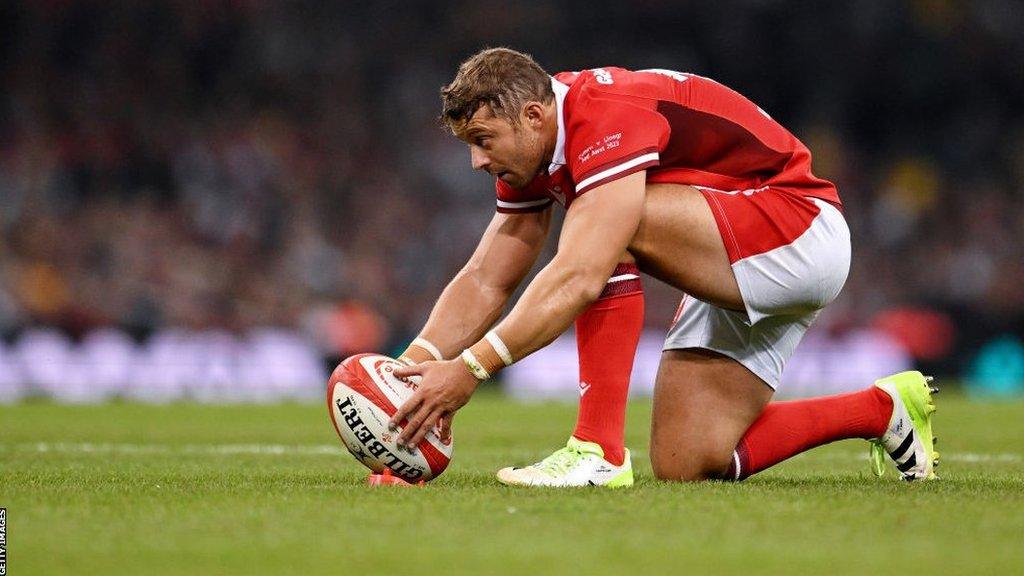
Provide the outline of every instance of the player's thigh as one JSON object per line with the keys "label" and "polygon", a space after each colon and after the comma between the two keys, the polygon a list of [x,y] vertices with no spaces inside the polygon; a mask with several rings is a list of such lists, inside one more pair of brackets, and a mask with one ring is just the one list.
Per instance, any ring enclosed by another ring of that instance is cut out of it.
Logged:
{"label": "player's thigh", "polygon": [[629,247],[643,271],[695,297],[727,309],[744,310],[744,304],[724,243],[712,212],[703,194],[693,187],[674,184],[647,184],[643,215],[638,230]]}
{"label": "player's thigh", "polygon": [[704,349],[692,348],[663,351],[655,387],[650,452],[652,466],[656,477],[667,480],[698,480],[721,477],[728,467],[734,447],[771,399],[773,391],[763,380],[732,358]]}

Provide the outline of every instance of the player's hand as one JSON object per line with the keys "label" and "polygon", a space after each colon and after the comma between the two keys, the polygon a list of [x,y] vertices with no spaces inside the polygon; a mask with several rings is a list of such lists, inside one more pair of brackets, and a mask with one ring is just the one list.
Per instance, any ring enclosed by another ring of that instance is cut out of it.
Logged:
{"label": "player's hand", "polygon": [[422,378],[416,391],[397,411],[388,424],[392,429],[399,427],[403,421],[407,420],[398,439],[398,444],[411,447],[417,446],[431,428],[440,422],[441,434],[442,439],[450,438],[450,425],[455,411],[466,404],[478,385],[478,381],[468,370],[460,358],[448,361],[436,362],[426,362],[412,366],[396,369],[394,373],[397,377],[421,376]]}
{"label": "player's hand", "polygon": [[[446,416],[442,415],[437,422],[437,428],[442,442],[446,444],[451,441],[451,427],[454,415],[454,414]],[[418,365],[416,361],[403,354],[399,359],[399,361],[408,366],[413,366]]]}

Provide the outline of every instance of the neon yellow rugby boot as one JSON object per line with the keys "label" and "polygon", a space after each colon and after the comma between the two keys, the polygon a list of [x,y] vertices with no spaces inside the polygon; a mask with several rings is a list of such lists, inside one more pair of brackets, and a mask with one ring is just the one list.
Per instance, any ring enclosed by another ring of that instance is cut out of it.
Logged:
{"label": "neon yellow rugby boot", "polygon": [[939,391],[931,385],[932,377],[926,377],[917,371],[908,371],[883,378],[875,382],[875,386],[886,392],[893,400],[893,413],[885,433],[879,438],[872,440],[871,457],[873,472],[878,476],[883,476],[885,467],[884,462],[886,453],[893,460],[903,479],[908,481],[937,479],[934,469],[939,465],[939,454],[934,448],[935,440],[932,429],[932,415],[936,410],[932,395]]}
{"label": "neon yellow rugby boot", "polygon": [[578,486],[627,487],[633,485],[633,475],[629,449],[625,450],[625,457],[621,466],[616,466],[605,460],[603,450],[599,444],[579,440],[571,436],[566,445],[541,461],[529,466],[503,468],[497,472],[497,480],[503,484],[517,486],[572,487]]}

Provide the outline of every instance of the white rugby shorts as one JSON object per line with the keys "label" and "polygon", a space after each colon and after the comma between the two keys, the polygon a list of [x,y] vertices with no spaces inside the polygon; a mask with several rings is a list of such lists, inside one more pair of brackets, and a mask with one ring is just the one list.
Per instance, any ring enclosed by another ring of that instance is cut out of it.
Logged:
{"label": "white rugby shorts", "polygon": [[769,188],[731,192],[725,192],[697,186],[707,200],[717,221],[744,303],[745,311],[727,310],[684,295],[662,349],[704,348],[734,359],[750,370],[772,388],[776,389],[786,362],[821,309],[837,297],[848,275],[851,253],[849,230],[841,211],[829,202]]}

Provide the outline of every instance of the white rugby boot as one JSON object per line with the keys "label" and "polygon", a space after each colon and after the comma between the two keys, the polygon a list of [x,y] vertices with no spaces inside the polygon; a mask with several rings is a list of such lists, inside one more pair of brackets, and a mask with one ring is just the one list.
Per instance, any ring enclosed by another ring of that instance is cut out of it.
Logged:
{"label": "white rugby boot", "polygon": [[871,455],[873,472],[878,476],[884,475],[885,452],[894,462],[903,479],[909,481],[937,479],[934,469],[939,464],[939,454],[934,448],[931,418],[936,409],[932,396],[938,389],[930,385],[931,379],[916,371],[907,371],[875,381],[875,386],[889,394],[893,401],[893,413],[888,427],[882,437],[872,440]]}
{"label": "white rugby boot", "polygon": [[499,470],[496,475],[499,482],[506,485],[521,486],[565,487],[586,486],[601,486],[611,488],[632,486],[633,480],[630,453],[626,448],[623,464],[617,467],[605,460],[603,450],[599,444],[581,441],[571,436],[566,446],[537,463],[524,467],[509,467]]}

